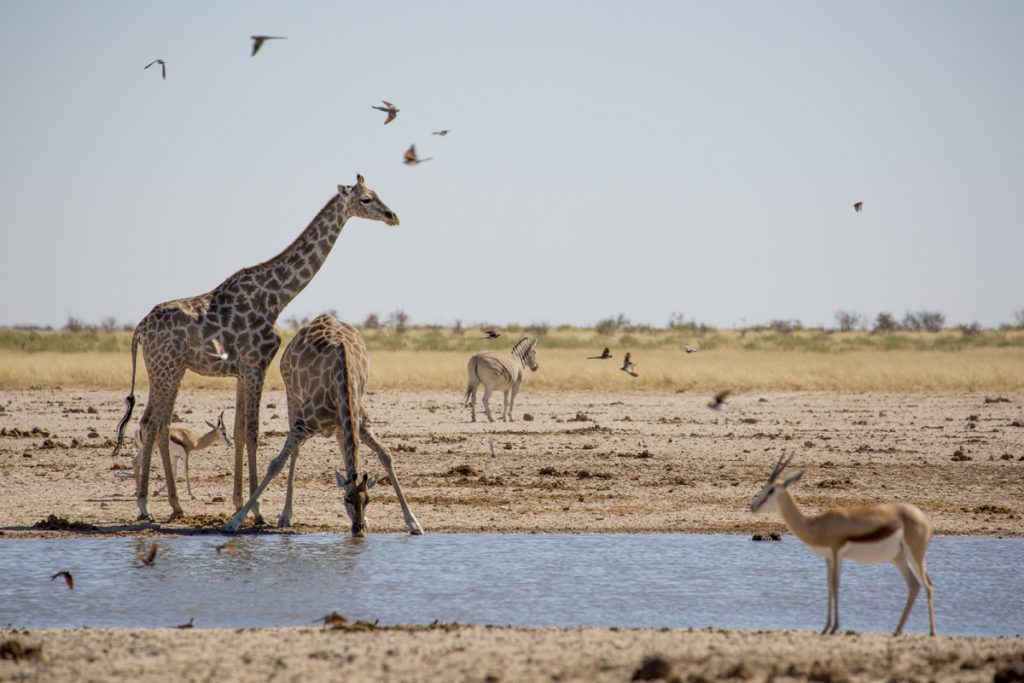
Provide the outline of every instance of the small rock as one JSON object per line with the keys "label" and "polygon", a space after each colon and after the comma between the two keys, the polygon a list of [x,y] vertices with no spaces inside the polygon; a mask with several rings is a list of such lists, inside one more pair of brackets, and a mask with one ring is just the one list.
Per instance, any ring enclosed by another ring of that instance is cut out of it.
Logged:
{"label": "small rock", "polygon": [[532,421],[535,419],[533,415],[529,413],[525,413],[521,416],[524,421]]}
{"label": "small rock", "polygon": [[640,666],[634,673],[631,680],[645,680],[668,679],[672,674],[673,668],[670,662],[660,656],[649,656],[644,658]]}

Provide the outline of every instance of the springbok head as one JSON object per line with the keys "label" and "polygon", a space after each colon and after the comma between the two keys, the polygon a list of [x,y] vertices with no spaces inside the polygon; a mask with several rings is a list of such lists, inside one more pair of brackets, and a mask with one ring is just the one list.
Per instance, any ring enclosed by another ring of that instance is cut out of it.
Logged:
{"label": "springbok head", "polygon": [[529,367],[534,372],[538,370],[539,366],[536,355],[536,348],[537,340],[524,337],[513,348],[512,353],[521,359],[524,365]]}
{"label": "springbok head", "polygon": [[364,471],[361,480],[358,473],[354,473],[351,479],[347,479],[336,468],[335,472],[337,485],[343,491],[345,508],[351,523],[351,532],[354,537],[365,537],[368,530],[368,524],[366,520],[366,509],[370,501],[369,490],[378,483],[378,476],[368,477]]}
{"label": "springbok head", "polygon": [[357,183],[351,186],[339,185],[338,192],[348,207],[352,215],[370,220],[381,221],[390,226],[396,226],[400,224],[397,216],[378,196],[373,190],[366,186],[363,176],[357,175]]}
{"label": "springbok head", "polygon": [[751,511],[757,513],[777,511],[778,497],[788,486],[797,482],[804,474],[803,470],[779,483],[775,481],[792,459],[792,455],[788,456],[783,455],[773,469],[764,487],[753,499],[751,503]]}
{"label": "springbok head", "polygon": [[229,447],[234,446],[228,435],[226,427],[223,419],[224,411],[221,411],[215,424],[207,420],[205,423],[212,429],[216,431],[220,441],[225,445]]}

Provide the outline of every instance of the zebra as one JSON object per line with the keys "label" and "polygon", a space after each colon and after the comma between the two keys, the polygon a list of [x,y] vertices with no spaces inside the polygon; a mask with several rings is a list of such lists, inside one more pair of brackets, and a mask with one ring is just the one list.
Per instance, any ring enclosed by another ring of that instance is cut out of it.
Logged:
{"label": "zebra", "polygon": [[489,421],[494,422],[489,405],[489,399],[494,389],[503,390],[503,400],[502,421],[513,421],[512,412],[515,398],[523,379],[523,371],[527,364],[534,373],[539,367],[536,358],[536,340],[524,337],[512,349],[509,356],[500,356],[494,352],[486,351],[478,353],[471,357],[468,364],[469,383],[466,392],[464,404],[471,407],[471,421],[476,422],[475,404],[477,387],[481,382],[485,387],[482,402]]}

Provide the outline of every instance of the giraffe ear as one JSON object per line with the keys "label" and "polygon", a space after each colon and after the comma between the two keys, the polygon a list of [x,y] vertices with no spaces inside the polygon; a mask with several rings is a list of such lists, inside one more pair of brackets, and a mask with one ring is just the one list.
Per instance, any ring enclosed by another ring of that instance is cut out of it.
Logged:
{"label": "giraffe ear", "polygon": [[350,187],[338,184],[338,191],[339,195],[343,197],[348,196],[351,191]]}
{"label": "giraffe ear", "polygon": [[339,470],[335,469],[335,473],[336,481],[338,487],[344,490],[347,486],[349,482],[348,478],[343,477]]}

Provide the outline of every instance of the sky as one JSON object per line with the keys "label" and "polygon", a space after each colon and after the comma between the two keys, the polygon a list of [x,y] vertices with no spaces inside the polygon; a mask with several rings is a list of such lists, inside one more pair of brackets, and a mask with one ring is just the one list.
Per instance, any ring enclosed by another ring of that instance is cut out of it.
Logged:
{"label": "sky", "polygon": [[[133,325],[159,302],[208,292],[236,270],[273,257],[303,230],[338,189],[359,174],[402,219],[398,228],[353,218],[314,281],[287,307],[280,320],[334,310],[350,323],[404,309],[414,324],[589,324],[621,313],[636,323],[665,325],[672,314],[719,327],[762,324],[778,318],[831,327],[840,308],[873,318],[880,312],[939,311],[949,323],[1009,323],[1024,306],[1024,233],[1019,202],[1024,184],[1024,2],[538,2],[200,2],[0,0],[0,325],[63,325],[70,315],[93,324],[109,317]],[[384,98],[402,109],[393,124],[371,107]],[[252,34],[286,35],[249,57]],[[401,154],[413,142],[427,163],[405,167]],[[167,61],[167,79],[142,67],[157,57]]]}

